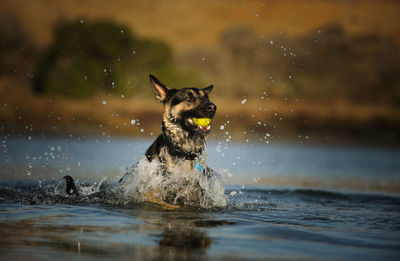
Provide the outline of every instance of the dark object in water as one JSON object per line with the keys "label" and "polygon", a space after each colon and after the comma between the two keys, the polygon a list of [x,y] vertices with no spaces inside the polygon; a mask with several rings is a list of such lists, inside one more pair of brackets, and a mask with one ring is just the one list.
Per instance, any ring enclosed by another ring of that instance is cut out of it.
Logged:
{"label": "dark object in water", "polygon": [[63,177],[66,181],[66,193],[69,195],[77,195],[79,194],[74,183],[74,181],[72,177],[68,175],[67,175]]}

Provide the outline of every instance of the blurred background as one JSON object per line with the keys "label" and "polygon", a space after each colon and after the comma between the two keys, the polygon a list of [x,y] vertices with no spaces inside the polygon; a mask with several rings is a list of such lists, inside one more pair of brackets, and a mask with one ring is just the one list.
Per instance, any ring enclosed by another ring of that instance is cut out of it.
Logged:
{"label": "blurred background", "polygon": [[170,87],[204,87],[210,84],[216,85],[212,97],[218,107],[218,114],[214,124],[213,138],[228,138],[232,140],[257,140],[263,142],[284,141],[332,144],[343,143],[398,145],[400,141],[400,33],[400,2],[387,0],[353,1],[285,0],[281,1],[233,0],[226,1],[196,0],[108,1],[0,0],[0,130],[3,134],[24,135],[152,136],[159,133],[161,105],[157,104],[148,83],[148,74],[152,73]]}

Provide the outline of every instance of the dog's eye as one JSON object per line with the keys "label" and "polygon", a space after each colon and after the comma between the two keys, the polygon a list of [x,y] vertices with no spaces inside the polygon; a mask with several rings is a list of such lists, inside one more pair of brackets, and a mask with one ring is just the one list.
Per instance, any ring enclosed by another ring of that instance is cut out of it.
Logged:
{"label": "dog's eye", "polygon": [[193,97],[194,96],[190,94],[186,96],[185,99],[187,102],[194,102],[195,98]]}

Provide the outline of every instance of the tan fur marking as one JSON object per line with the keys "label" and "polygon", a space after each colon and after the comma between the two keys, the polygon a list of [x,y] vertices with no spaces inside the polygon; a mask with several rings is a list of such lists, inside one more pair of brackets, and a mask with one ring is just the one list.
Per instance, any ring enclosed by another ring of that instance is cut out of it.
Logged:
{"label": "tan fur marking", "polygon": [[195,108],[200,105],[200,101],[197,94],[192,90],[189,91],[194,95],[195,99],[196,98],[195,102],[189,104],[185,101],[183,101],[180,103],[171,108],[170,106],[165,106],[166,112],[165,110],[166,115],[170,115],[175,118],[178,118],[181,112],[191,110]]}

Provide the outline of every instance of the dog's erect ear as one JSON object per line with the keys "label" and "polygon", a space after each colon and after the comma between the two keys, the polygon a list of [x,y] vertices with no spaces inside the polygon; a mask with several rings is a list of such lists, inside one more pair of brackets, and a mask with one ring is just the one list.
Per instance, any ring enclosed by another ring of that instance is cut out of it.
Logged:
{"label": "dog's erect ear", "polygon": [[167,94],[169,90],[170,89],[163,84],[154,76],[150,74],[149,77],[150,77],[150,81],[152,85],[153,91],[155,92],[157,101],[161,103],[164,101],[167,96]]}
{"label": "dog's erect ear", "polygon": [[207,87],[202,89],[206,94],[208,94],[213,90],[214,86],[212,85],[211,85]]}

